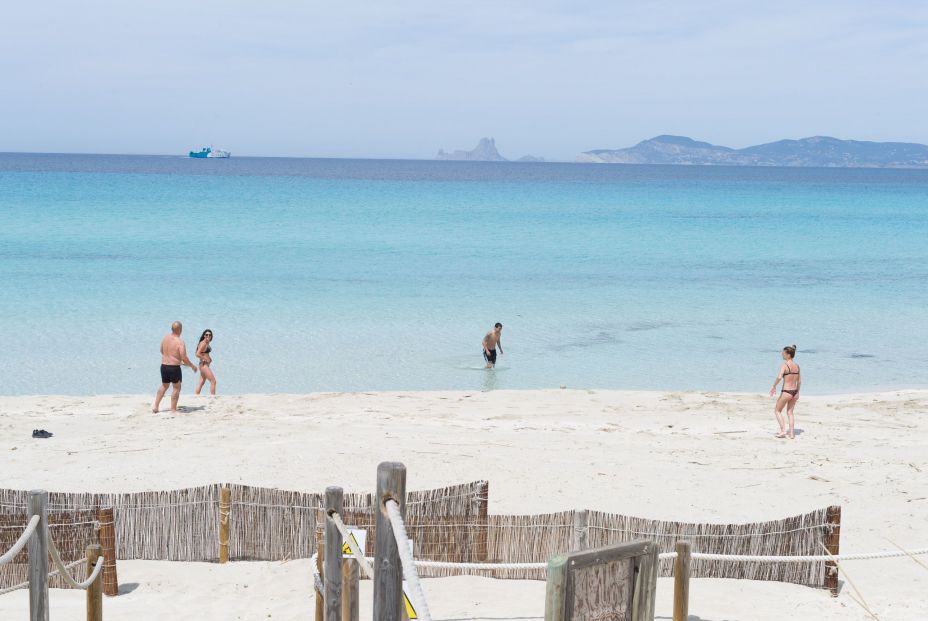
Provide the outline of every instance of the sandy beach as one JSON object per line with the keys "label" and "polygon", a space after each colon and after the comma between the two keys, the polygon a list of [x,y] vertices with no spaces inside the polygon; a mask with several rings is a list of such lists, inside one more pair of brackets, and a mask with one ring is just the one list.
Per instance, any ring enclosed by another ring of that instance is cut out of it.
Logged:
{"label": "sandy beach", "polygon": [[[151,415],[151,395],[74,397],[52,396],[0,397],[1,487],[63,491],[132,491],[169,489],[223,481],[315,492],[335,483],[350,491],[372,491],[378,461],[402,460],[408,467],[408,489],[422,489],[481,479],[490,480],[490,513],[535,513],[582,508],[685,521],[741,522],[774,519],[834,504],[843,506],[842,553],[893,549],[892,541],[909,548],[928,547],[928,390],[802,397],[797,408],[797,439],[776,440],[771,398],[755,394],[683,393],[554,390],[533,391],[377,393],[181,397],[184,413]],[[125,594],[104,603],[112,618],[159,619],[169,617],[306,619],[313,607],[308,560],[283,563],[236,562],[228,565],[142,561],[120,562],[119,571]],[[869,619],[851,599],[847,583],[838,598],[808,587],[768,582],[703,579],[692,583],[691,620]],[[543,583],[461,577],[426,580],[425,587],[435,619],[532,619],[543,617]],[[880,619],[923,619],[928,617],[928,572],[907,558],[846,563],[846,569]],[[52,613],[78,614],[83,594],[56,590],[51,595]],[[26,609],[25,592],[0,596],[0,618],[14,618]],[[672,583],[660,579],[657,618],[670,618]],[[32,440],[30,432],[42,427],[56,434],[50,440]],[[369,584],[362,591],[362,616],[370,613]]]}

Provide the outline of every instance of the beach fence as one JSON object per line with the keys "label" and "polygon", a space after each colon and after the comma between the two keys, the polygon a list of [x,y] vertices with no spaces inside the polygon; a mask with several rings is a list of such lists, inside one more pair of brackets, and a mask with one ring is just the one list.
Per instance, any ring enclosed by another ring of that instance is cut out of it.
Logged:
{"label": "beach fence", "polygon": [[[48,503],[48,493],[42,490],[28,491],[26,512],[22,517],[23,524],[12,524],[16,516],[4,521],[4,532],[12,532],[16,540],[8,547],[4,544],[0,549],[6,550],[0,557],[0,569],[15,567],[17,559],[23,565],[21,555],[25,554],[25,580],[0,589],[0,595],[24,588],[29,589],[29,621],[49,621],[49,582],[54,578],[61,580],[67,587],[86,591],[86,621],[102,621],[103,572],[105,563],[102,547],[97,543],[86,545],[84,557],[68,562],[64,562],[59,546],[66,551],[71,549],[66,545],[68,528],[83,526],[85,522],[64,522],[65,516],[58,515],[54,524],[49,520]],[[80,582],[70,574],[74,567],[85,566],[86,578]],[[49,573],[49,559],[56,569]],[[81,533],[71,534],[75,538],[81,537]]]}

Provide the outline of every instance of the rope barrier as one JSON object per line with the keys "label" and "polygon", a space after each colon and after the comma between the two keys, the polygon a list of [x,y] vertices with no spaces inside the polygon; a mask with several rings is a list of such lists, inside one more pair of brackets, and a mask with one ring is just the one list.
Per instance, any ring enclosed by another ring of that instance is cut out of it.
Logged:
{"label": "rope barrier", "polygon": [[[0,590],[0,596],[26,587],[30,584],[26,581],[15,585],[1,589]],[[83,557],[64,566],[68,569],[70,569],[78,565],[86,562],[86,557]],[[60,569],[56,569],[49,573],[47,577],[52,578],[60,573]]]}
{"label": "rope barrier", "polygon": [[0,595],[4,595],[11,592],[27,587],[29,585],[28,581],[22,583],[1,589],[0,590]]}
{"label": "rope barrier", "polygon": [[103,557],[98,558],[95,564],[91,575],[82,582],[77,582],[70,574],[68,570],[79,562],[75,562],[66,566],[63,562],[51,536],[49,533],[48,540],[48,550],[55,565],[60,575],[69,586],[76,589],[85,590],[96,580],[103,568]]}
{"label": "rope barrier", "polygon": [[318,596],[324,601],[324,596],[325,592],[324,583],[318,571],[317,566],[318,553],[314,553],[311,558],[311,564],[313,571],[314,586]]}
{"label": "rope barrier", "polygon": [[850,561],[894,558],[908,556],[916,556],[928,554],[928,548],[909,551],[885,551],[868,553],[846,554],[823,556],[758,556],[713,554],[693,552],[691,556],[693,559],[708,560],[731,561],[785,563],[814,563],[832,561]]}
{"label": "rope barrier", "polygon": [[388,499],[385,504],[386,511],[390,521],[400,557],[404,577],[411,590],[409,594],[418,613],[418,618],[424,621],[432,621],[430,612],[416,570],[412,551],[399,505],[394,499]]}
{"label": "rope barrier", "polygon": [[354,558],[358,563],[367,578],[372,580],[374,576],[373,568],[358,546],[355,540],[348,531],[339,514],[334,512],[330,516],[342,536],[344,542],[348,544]]}
{"label": "rope barrier", "polygon": [[26,544],[33,534],[41,518],[37,515],[33,515],[23,532],[10,549],[0,557],[0,566],[7,564],[16,557]]}

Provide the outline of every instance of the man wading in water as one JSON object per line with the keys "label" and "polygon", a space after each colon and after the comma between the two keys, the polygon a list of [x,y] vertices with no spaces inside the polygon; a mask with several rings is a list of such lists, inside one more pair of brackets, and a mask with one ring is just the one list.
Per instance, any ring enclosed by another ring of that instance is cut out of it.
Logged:
{"label": "man wading in water", "polygon": [[500,356],[504,353],[500,342],[502,327],[502,323],[496,323],[493,330],[489,331],[482,340],[483,353],[486,363],[486,368],[494,368],[497,356],[497,348],[498,346]]}

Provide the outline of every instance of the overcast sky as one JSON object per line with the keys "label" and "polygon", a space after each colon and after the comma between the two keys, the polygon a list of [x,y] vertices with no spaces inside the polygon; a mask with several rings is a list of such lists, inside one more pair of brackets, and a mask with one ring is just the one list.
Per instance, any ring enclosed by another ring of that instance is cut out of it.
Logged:
{"label": "overcast sky", "polygon": [[323,3],[306,0],[157,0],[6,2],[0,20],[0,151],[39,151],[173,154],[211,143],[242,155],[432,158],[438,149],[472,148],[481,136],[494,136],[504,156],[538,155],[566,160],[587,149],[624,147],[660,133],[679,134],[733,147],[820,134],[867,140],[928,141],[928,2],[805,1],[801,2],[512,1]]}

